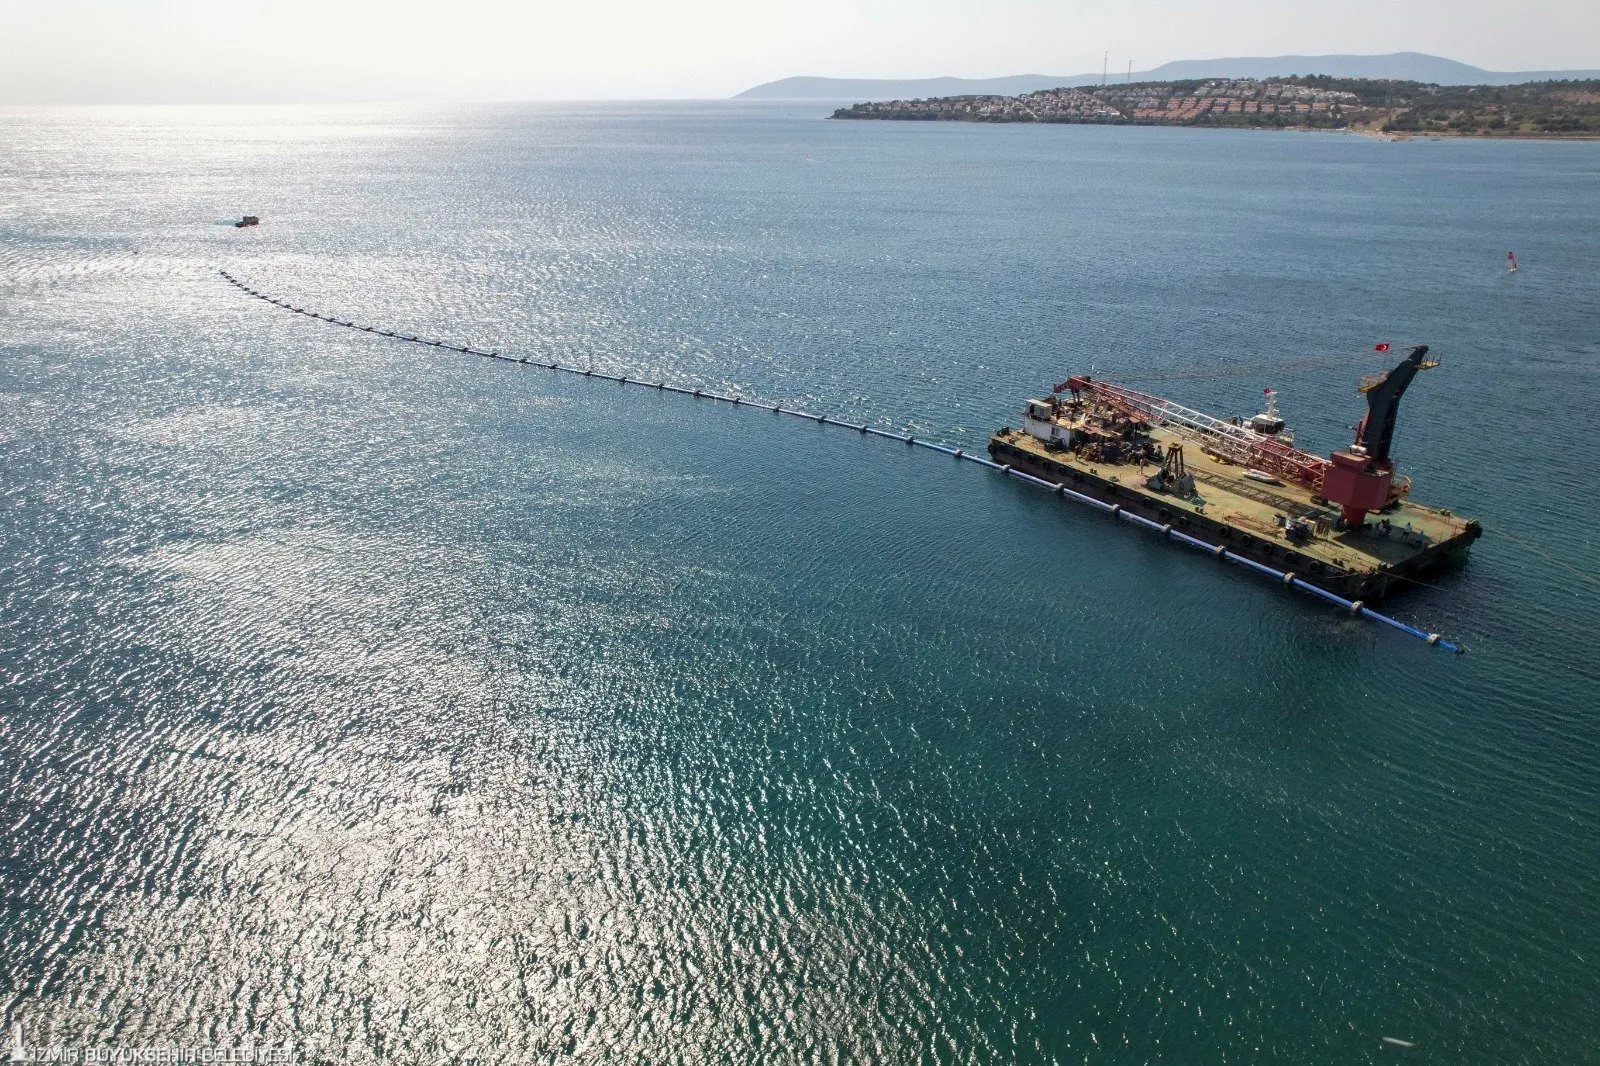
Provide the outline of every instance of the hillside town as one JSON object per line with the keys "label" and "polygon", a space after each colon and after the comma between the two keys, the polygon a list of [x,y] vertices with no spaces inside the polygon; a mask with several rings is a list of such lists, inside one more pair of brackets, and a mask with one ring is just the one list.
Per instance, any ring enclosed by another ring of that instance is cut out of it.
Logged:
{"label": "hillside town", "polygon": [[1317,88],[1279,80],[1223,79],[1197,83],[1156,83],[1045,90],[1013,97],[975,96],[858,104],[835,113],[836,118],[867,118],[963,120],[1003,122],[1122,122],[1135,121],[1186,124],[1205,116],[1326,116],[1335,123],[1342,122],[1345,110],[1360,108],[1355,93]]}
{"label": "hillside town", "polygon": [[993,122],[1023,122],[1336,129],[1350,128],[1393,134],[1503,135],[1600,134],[1600,85],[1594,82],[1554,82],[1512,86],[1443,87],[1413,82],[1310,78],[1220,79],[1057,88],[1014,96],[968,96],[861,103],[835,111],[832,118]]}

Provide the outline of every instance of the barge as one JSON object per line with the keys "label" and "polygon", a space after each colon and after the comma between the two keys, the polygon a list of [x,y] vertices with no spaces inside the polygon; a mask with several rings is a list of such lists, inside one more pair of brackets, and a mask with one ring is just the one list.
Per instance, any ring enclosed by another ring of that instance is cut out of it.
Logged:
{"label": "barge", "polygon": [[1247,420],[1215,418],[1158,397],[1082,375],[1057,386],[1049,397],[1027,401],[1021,429],[1003,428],[992,437],[988,449],[995,462],[1091,497],[1353,600],[1376,600],[1434,570],[1459,563],[1482,531],[1479,522],[1411,500],[1409,479],[1395,472],[1390,453],[1399,399],[1417,372],[1439,365],[1420,344],[1394,369],[1362,379],[1359,389],[1369,404],[1351,445],[1325,458],[1298,450],[1269,394],[1267,410]]}

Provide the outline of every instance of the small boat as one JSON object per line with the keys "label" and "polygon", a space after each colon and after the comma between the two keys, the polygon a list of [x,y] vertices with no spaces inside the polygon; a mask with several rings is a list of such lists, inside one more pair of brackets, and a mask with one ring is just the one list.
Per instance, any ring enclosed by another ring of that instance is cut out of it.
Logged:
{"label": "small boat", "polygon": [[1266,484],[1277,485],[1282,485],[1283,482],[1269,473],[1255,468],[1247,468],[1242,473],[1243,477]]}
{"label": "small boat", "polygon": [[259,225],[261,219],[257,216],[251,215],[244,215],[240,221],[233,223],[235,228],[244,228]]}

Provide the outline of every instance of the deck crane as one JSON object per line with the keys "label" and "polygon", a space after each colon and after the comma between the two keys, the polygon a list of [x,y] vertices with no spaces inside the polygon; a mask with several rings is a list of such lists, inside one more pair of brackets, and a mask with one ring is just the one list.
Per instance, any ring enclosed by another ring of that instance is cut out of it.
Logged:
{"label": "deck crane", "polygon": [[1428,358],[1428,345],[1419,345],[1412,348],[1405,359],[1392,370],[1364,378],[1358,389],[1367,398],[1368,410],[1357,426],[1355,441],[1347,448],[1333,453],[1321,495],[1332,503],[1340,503],[1345,523],[1359,527],[1368,512],[1379,510],[1395,497],[1397,488],[1402,496],[1409,488],[1409,481],[1402,479],[1396,483],[1389,453],[1394,431],[1399,401],[1418,371],[1439,366],[1438,358]]}
{"label": "deck crane", "polygon": [[[1069,390],[1076,399],[1084,395],[1135,420],[1170,429],[1201,444],[1210,453],[1228,461],[1307,486],[1318,498],[1340,505],[1342,518],[1349,526],[1360,527],[1368,512],[1378,511],[1409,492],[1409,480],[1395,475],[1389,455],[1399,400],[1417,371],[1438,366],[1438,359],[1427,359],[1428,345],[1418,345],[1394,369],[1362,379],[1359,390],[1368,400],[1368,411],[1358,426],[1355,443],[1325,458],[1302,451],[1277,437],[1197,411],[1159,397],[1078,374],[1054,388],[1056,395]],[[1386,343],[1377,350],[1388,351]]]}
{"label": "deck crane", "polygon": [[1057,393],[1070,390],[1075,396],[1088,394],[1100,403],[1118,410],[1136,420],[1167,427],[1201,444],[1206,450],[1231,462],[1256,469],[1304,484],[1319,492],[1330,461],[1302,451],[1275,437],[1259,433],[1249,427],[1214,417],[1165,399],[1085,376],[1074,377],[1056,388]]}

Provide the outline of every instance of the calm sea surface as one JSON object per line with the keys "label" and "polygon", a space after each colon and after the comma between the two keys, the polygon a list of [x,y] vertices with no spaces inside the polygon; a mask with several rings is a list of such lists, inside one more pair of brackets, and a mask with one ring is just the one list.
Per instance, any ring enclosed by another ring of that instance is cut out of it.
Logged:
{"label": "calm sea surface", "polygon": [[[1289,133],[822,122],[825,108],[713,105],[0,111],[0,1006],[31,1044],[290,1043],[305,1060],[672,1062],[1592,1062],[1600,1042],[1600,371],[1600,145],[1375,140]],[[1314,451],[1347,444],[1373,342],[1429,342],[1444,358],[1404,399],[1395,453],[1422,498],[1483,520],[1469,567],[1391,602],[1394,613],[1470,646],[1456,659],[966,464],[790,419],[390,343],[277,311],[223,284],[215,270],[342,317],[807,406],[976,448],[1048,384],[1089,369],[1224,414],[1251,414],[1266,386]],[[1314,368],[1186,378],[1209,369],[1321,358]]]}

